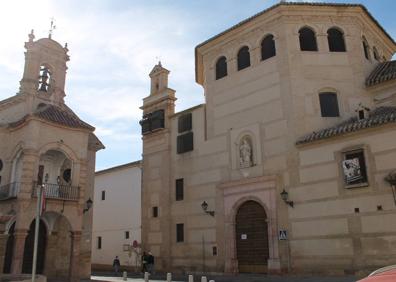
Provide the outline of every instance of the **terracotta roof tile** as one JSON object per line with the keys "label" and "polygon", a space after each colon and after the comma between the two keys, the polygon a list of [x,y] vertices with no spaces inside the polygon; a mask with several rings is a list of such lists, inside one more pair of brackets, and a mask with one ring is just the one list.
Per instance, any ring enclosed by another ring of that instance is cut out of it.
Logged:
{"label": "terracotta roof tile", "polygon": [[93,131],[95,128],[81,120],[75,113],[68,108],[63,108],[52,105],[44,105],[46,106],[39,107],[33,114],[27,115],[20,120],[9,124],[10,127],[16,127],[24,123],[29,116],[33,116],[51,122],[65,126],[73,128],[81,128],[91,130]]}
{"label": "terracotta roof tile", "polygon": [[394,79],[396,79],[396,61],[386,61],[388,62],[383,62],[378,65],[372,72],[369,76],[366,81],[366,86],[371,86],[387,81]]}
{"label": "terracotta roof tile", "polygon": [[300,138],[296,143],[297,145],[309,143],[316,141],[349,133],[358,131],[363,129],[377,127],[384,124],[396,122],[396,107],[379,107],[370,113],[368,118],[360,120],[357,119],[357,117],[353,117],[333,127],[323,129],[317,132],[313,132]]}

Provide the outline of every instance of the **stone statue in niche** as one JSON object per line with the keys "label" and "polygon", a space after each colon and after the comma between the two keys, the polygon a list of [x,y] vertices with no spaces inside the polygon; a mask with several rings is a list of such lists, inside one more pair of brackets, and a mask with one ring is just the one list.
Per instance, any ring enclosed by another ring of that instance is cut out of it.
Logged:
{"label": "stone statue in niche", "polygon": [[250,167],[253,165],[252,158],[252,148],[248,138],[244,138],[241,143],[239,147],[240,167],[244,168],[249,167]]}

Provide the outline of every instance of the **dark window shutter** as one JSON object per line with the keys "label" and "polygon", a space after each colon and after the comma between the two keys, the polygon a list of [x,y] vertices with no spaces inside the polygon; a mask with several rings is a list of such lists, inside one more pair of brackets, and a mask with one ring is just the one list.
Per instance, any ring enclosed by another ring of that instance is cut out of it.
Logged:
{"label": "dark window shutter", "polygon": [[344,52],[346,51],[344,37],[343,33],[339,30],[335,28],[332,28],[327,31],[328,37],[329,52]]}
{"label": "dark window shutter", "polygon": [[339,115],[339,109],[338,104],[337,97],[336,93],[328,93],[324,92],[326,93],[320,93],[319,96],[321,112],[322,117],[338,117]]}
{"label": "dark window shutter", "polygon": [[164,110],[156,110],[158,111],[154,111],[151,116],[151,130],[161,129],[164,128]]}
{"label": "dark window shutter", "polygon": [[101,249],[102,247],[102,237],[98,236],[100,237],[97,237],[97,249]]}
{"label": "dark window shutter", "polygon": [[184,179],[182,178],[180,179],[176,179],[176,201],[180,201],[184,199]]}
{"label": "dark window shutter", "polygon": [[274,38],[273,35],[268,35],[262,40],[261,45],[261,52],[262,60],[265,60],[276,55],[276,51]]}
{"label": "dark window shutter", "polygon": [[318,51],[315,33],[314,32],[312,29],[305,27],[306,28],[301,28],[299,31],[299,35],[300,47],[301,51]]}
{"label": "dark window shutter", "polygon": [[237,57],[238,65],[238,71],[248,67],[250,66],[250,56],[249,49],[246,45],[239,50]]}
{"label": "dark window shutter", "polygon": [[178,119],[178,133],[180,133],[191,130],[192,128],[192,113],[182,114]]}
{"label": "dark window shutter", "polygon": [[179,154],[194,150],[193,149],[193,132],[190,132],[177,136],[177,153]]}
{"label": "dark window shutter", "polygon": [[155,218],[159,217],[158,216],[158,207],[157,206],[152,208],[153,216]]}
{"label": "dark window shutter", "polygon": [[216,63],[216,80],[220,79],[226,76],[227,76],[227,64],[226,57],[222,56],[224,57],[220,57]]}
{"label": "dark window shutter", "polygon": [[184,242],[184,224],[176,224],[176,242]]}
{"label": "dark window shutter", "polygon": [[105,192],[107,191],[102,191],[101,198],[101,200],[105,200],[106,195]]}

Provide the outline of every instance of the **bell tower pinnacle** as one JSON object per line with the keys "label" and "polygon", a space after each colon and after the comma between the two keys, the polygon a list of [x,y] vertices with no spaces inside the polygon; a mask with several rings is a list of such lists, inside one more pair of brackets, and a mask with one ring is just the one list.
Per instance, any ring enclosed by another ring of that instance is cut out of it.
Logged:
{"label": "bell tower pinnacle", "polygon": [[57,42],[51,39],[52,30],[54,29],[53,23],[51,21],[51,30],[48,38],[44,38],[34,41],[35,37],[33,29],[29,35],[28,34],[29,40],[25,44],[25,64],[23,76],[20,82],[20,86],[19,95],[25,95],[44,100],[45,103],[60,104],[64,103],[65,92],[64,92],[67,67],[66,63],[69,59],[67,44],[63,47]]}

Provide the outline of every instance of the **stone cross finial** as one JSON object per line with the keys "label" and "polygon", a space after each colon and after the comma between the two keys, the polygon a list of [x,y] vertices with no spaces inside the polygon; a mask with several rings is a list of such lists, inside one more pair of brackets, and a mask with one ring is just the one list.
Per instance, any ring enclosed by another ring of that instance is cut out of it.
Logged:
{"label": "stone cross finial", "polygon": [[54,18],[51,18],[50,28],[49,30],[49,34],[48,38],[51,39],[52,39],[52,35],[54,30],[56,29],[56,25],[54,23]]}

